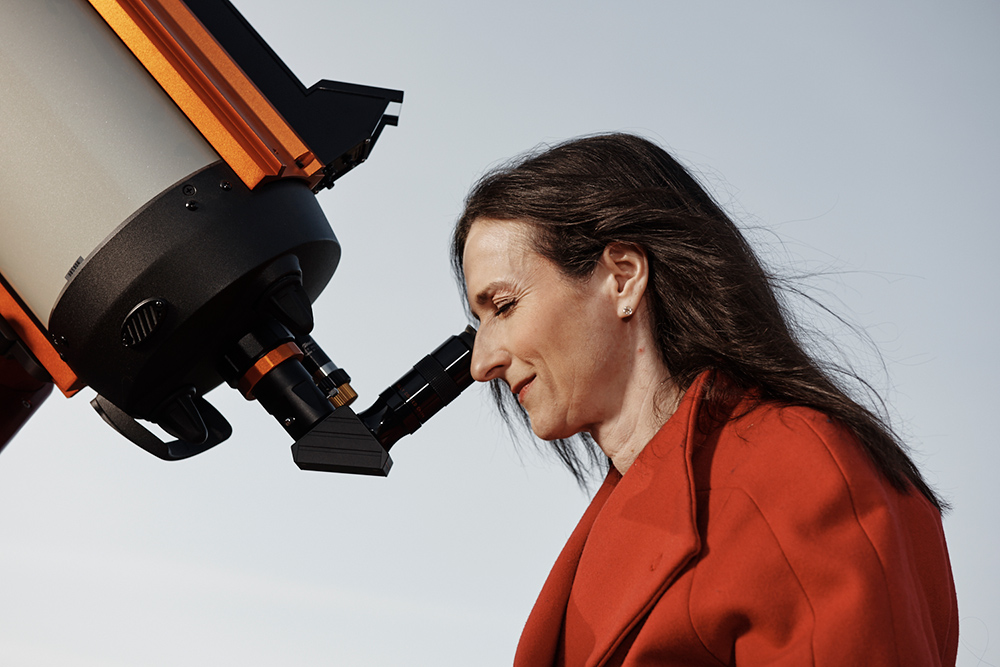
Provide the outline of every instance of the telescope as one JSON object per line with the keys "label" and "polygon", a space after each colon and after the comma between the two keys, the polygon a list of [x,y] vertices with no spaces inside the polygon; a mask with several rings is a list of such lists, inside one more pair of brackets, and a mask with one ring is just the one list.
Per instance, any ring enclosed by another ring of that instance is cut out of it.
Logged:
{"label": "telescope", "polygon": [[[451,337],[386,389],[369,408],[355,413],[352,380],[313,339],[313,303],[334,275],[342,250],[314,195],[368,159],[385,126],[397,124],[402,91],[324,80],[306,88],[228,0],[8,0],[0,27],[0,364],[0,449],[56,387],[68,398],[88,385],[97,391],[91,405],[120,434],[162,460],[188,459],[228,439],[233,428],[204,395],[224,382],[264,407],[293,439],[293,460],[301,469],[385,476],[392,464],[388,449],[400,438],[417,429],[472,382],[469,369],[475,332],[471,327]],[[141,422],[155,424],[172,439],[165,441]]]}

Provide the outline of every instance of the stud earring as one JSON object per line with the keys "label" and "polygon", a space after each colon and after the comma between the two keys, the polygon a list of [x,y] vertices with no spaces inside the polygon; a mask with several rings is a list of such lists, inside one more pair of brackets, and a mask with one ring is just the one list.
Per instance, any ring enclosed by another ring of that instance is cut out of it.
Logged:
{"label": "stud earring", "polygon": [[622,312],[624,316],[631,316],[633,312],[633,310],[629,305],[628,307],[627,305],[622,308]]}

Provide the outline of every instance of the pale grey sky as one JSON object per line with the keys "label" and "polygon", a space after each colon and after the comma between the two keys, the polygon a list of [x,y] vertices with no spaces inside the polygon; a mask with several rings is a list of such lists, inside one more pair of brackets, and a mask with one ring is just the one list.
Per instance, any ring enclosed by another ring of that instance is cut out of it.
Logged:
{"label": "pale grey sky", "polygon": [[[959,666],[1000,665],[1000,577],[997,573],[1000,439],[989,420],[997,411],[998,217],[994,200],[1000,156],[1000,5],[994,2],[616,2],[345,2],[238,0],[234,2],[305,84],[324,78],[405,90],[400,126],[386,129],[370,160],[319,198],[344,247],[342,264],[318,304],[315,337],[354,378],[363,405],[465,322],[447,258],[448,234],[470,184],[489,166],[539,144],[599,131],[624,130],[642,134],[673,150],[752,232],[768,259],[792,273],[826,272],[812,282],[820,299],[868,331],[884,354],[887,374],[848,331],[830,330],[884,394],[927,476],[955,507],[945,520],[958,591],[962,626]],[[234,424],[233,438],[202,456],[180,463],[159,462],[110,431],[88,406],[89,392],[68,401],[56,395],[0,456],[0,656],[4,665],[502,665],[510,663],[520,630],[549,568],[588,501],[558,465],[525,446],[515,448],[478,387],[393,448],[394,468],[386,480],[300,472],[291,461],[288,437],[264,411],[223,386],[211,397]]]}

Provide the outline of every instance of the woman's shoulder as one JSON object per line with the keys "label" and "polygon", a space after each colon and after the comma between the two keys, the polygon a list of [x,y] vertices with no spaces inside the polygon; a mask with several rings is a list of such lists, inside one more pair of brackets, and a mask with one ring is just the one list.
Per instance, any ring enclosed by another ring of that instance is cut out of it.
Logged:
{"label": "woman's shoulder", "polygon": [[699,377],[692,385],[684,400],[689,401],[686,415],[688,444],[693,446],[693,457],[703,465],[710,461],[713,468],[726,469],[749,484],[755,480],[772,481],[775,475],[792,475],[805,472],[842,477],[846,468],[879,477],[860,441],[848,427],[819,410],[810,407],[761,398],[758,392],[739,388],[725,374],[708,372]]}
{"label": "woman's shoulder", "polygon": [[761,402],[743,411],[703,438],[693,450],[692,471],[696,491],[715,493],[721,490],[731,490],[748,499],[775,529],[807,530],[818,525],[853,524],[862,530],[857,535],[863,539],[871,539],[875,533],[899,530],[906,525],[940,533],[940,514],[916,489],[900,492],[879,471],[852,432],[834,419],[812,408]]}
{"label": "woman's shoulder", "polygon": [[762,402],[739,410],[721,425],[716,436],[713,457],[736,463],[754,473],[770,470],[777,474],[831,475],[836,477],[879,476],[878,471],[868,457],[856,436],[845,426],[823,413],[808,407],[768,402]]}
{"label": "woman's shoulder", "polygon": [[919,492],[900,493],[880,474],[850,430],[819,411],[799,406],[759,403],[691,440],[699,532],[705,546],[698,575],[706,590],[721,576],[730,576],[735,568],[751,574],[737,586],[728,586],[726,594],[739,598],[732,606],[766,599],[761,618],[777,618],[773,611],[784,593],[790,600],[805,600],[802,623],[818,655],[842,657],[852,650],[843,637],[855,639],[854,649],[894,657],[902,664],[918,664],[909,657],[954,651],[955,601],[940,515]]}
{"label": "woman's shoulder", "polygon": [[693,453],[693,470],[696,488],[700,490],[728,488],[738,489],[752,500],[765,515],[796,513],[807,509],[795,505],[810,505],[813,511],[838,507],[841,514],[852,515],[895,502],[899,494],[877,469],[854,434],[846,427],[823,413],[807,407],[763,402],[738,412],[701,440]]}

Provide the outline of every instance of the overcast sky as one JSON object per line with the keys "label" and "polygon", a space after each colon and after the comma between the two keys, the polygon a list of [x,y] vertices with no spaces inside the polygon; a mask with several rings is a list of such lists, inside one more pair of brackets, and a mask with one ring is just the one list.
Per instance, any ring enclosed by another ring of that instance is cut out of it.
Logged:
{"label": "overcast sky", "polygon": [[[821,274],[805,281],[815,296],[864,330],[880,349],[885,368],[861,338],[825,319],[818,322],[881,392],[929,479],[955,506],[945,522],[959,598],[962,627],[959,666],[1000,665],[1000,555],[997,414],[998,218],[995,197],[1000,176],[1000,5],[994,0],[949,3],[911,2],[377,2],[236,0],[237,6],[306,85],[324,78],[405,90],[399,127],[386,129],[370,159],[319,199],[344,248],[340,268],[316,306],[316,339],[354,378],[362,407],[430,350],[466,324],[447,256],[449,233],[468,188],[486,168],[534,146],[598,131],[626,130],[657,140],[690,167],[749,232],[769,262],[789,274]],[[223,386],[210,397],[235,426],[231,440],[192,460],[170,464],[154,459],[109,430],[89,407],[90,391],[68,400],[56,394],[0,456],[0,660],[5,665],[502,665],[510,663],[521,627],[556,556],[589,500],[560,467],[529,444],[515,446],[477,387],[393,449],[395,465],[387,480],[301,472],[291,462],[288,436],[262,409]]]}

